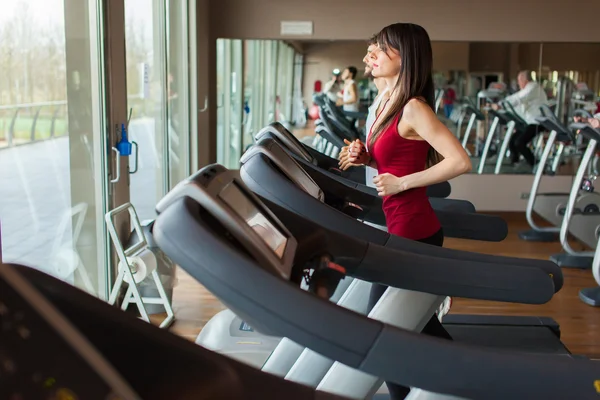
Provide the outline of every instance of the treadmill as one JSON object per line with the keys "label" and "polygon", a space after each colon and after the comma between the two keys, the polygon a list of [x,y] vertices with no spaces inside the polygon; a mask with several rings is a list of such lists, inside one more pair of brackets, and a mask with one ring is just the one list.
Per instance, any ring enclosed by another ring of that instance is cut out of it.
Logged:
{"label": "treadmill", "polygon": [[[443,249],[433,248],[425,255],[390,249],[327,229],[285,209],[272,204],[268,207],[231,172],[220,166],[207,166],[179,185],[161,201],[161,211],[153,227],[153,233],[160,248],[179,265],[254,327],[265,334],[284,336],[335,362],[319,385],[318,390],[349,393],[351,398],[365,398],[383,379],[414,388],[410,395],[412,399],[440,399],[447,395],[476,399],[563,399],[567,398],[596,399],[600,364],[587,360],[527,353],[508,349],[494,349],[431,337],[417,333],[446,295],[510,302],[543,303],[552,298],[556,274],[560,276],[560,268],[545,260],[523,260],[510,264],[492,262],[503,257],[485,256],[489,262],[446,258],[437,253]],[[328,299],[345,276],[392,286],[372,311],[384,321],[361,315],[333,304]],[[400,297],[408,307],[394,313],[387,307]],[[350,369],[343,374],[335,374],[336,370]],[[214,179],[205,175],[215,169]]]}
{"label": "treadmill", "polygon": [[154,400],[175,399],[179,400],[244,399],[342,400],[342,397],[309,388],[262,372],[191,343],[184,339],[138,319],[56,278],[34,269],[18,265],[0,264],[0,321],[4,329],[0,330],[0,399],[45,399]]}
{"label": "treadmill", "polygon": [[[263,137],[259,142],[245,152],[240,161],[242,165],[248,160],[261,154],[273,161],[276,169],[285,171],[285,164],[298,165],[305,171],[297,180],[298,185],[306,190],[318,186],[318,190],[311,193],[327,203],[360,220],[384,227],[386,223],[382,207],[382,199],[374,188],[350,182],[312,165],[297,157],[276,139],[269,137]],[[430,202],[444,228],[444,232],[447,237],[478,240],[501,241],[506,237],[508,230],[506,223],[499,218],[491,217],[486,220],[480,215],[475,224],[467,224],[466,213],[475,214],[475,208],[472,203],[464,200],[450,199],[444,199],[429,197]],[[490,224],[483,235],[480,224],[485,222]]]}
{"label": "treadmill", "polygon": [[[318,186],[310,187],[308,178],[301,168],[283,151],[277,151],[277,145],[273,141],[266,143],[269,149],[268,154],[257,152],[251,157],[244,157],[240,172],[243,181],[251,190],[262,198],[274,203],[325,227],[374,243],[408,251],[429,254],[430,246],[392,235],[360,222],[337,209],[319,200],[321,191]],[[508,342],[517,347],[522,340],[528,342],[535,341],[547,352],[565,354],[569,352],[560,341],[560,327],[552,318],[505,316],[449,315],[443,317],[449,333],[460,334],[468,341],[480,341],[480,332],[485,331],[490,345],[504,345]],[[498,217],[479,214],[459,213],[450,213],[454,221],[447,221],[446,225],[453,228],[455,236],[469,237],[476,240],[503,239],[506,235],[506,222]],[[471,259],[486,260],[489,256],[467,252],[459,252],[445,248],[441,251],[451,257],[467,257]],[[537,264],[538,260],[524,260],[509,257],[496,260],[507,263],[519,261]],[[556,275],[554,285],[556,292],[562,288],[562,274]],[[279,157],[274,163],[270,157]],[[261,149],[260,142],[254,149]],[[437,211],[437,215],[445,215]]]}
{"label": "treadmill", "polygon": [[[292,154],[299,162],[303,161],[330,173],[347,179],[357,184],[365,185],[365,167],[354,167],[344,171],[339,170],[338,160],[330,157],[304,144],[300,141],[288,130],[280,122],[274,122],[261,129],[255,136],[255,143],[265,137],[269,137],[279,141],[282,146]],[[447,198],[451,192],[450,182],[444,182],[432,185],[427,188],[428,197]]]}

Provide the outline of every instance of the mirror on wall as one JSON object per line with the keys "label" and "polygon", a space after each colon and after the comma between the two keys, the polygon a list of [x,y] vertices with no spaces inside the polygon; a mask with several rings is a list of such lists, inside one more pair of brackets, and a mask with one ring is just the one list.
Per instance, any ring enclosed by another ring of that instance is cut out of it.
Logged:
{"label": "mirror on wall", "polygon": [[[433,75],[436,92],[435,106],[438,117],[457,137],[471,156],[474,174],[533,174],[541,158],[548,134],[543,127],[535,126],[536,119],[515,101],[515,93],[528,86],[528,79],[536,86],[537,99],[544,112],[552,114],[568,127],[568,120],[574,109],[582,108],[595,111],[600,89],[600,44],[477,42],[433,41],[432,45],[434,61]],[[239,55],[236,59],[230,51],[219,56],[218,81],[230,83],[219,85],[219,106],[235,109],[240,118],[222,118],[218,126],[231,132],[239,144],[230,164],[234,164],[238,156],[252,142],[251,134],[272,121],[282,121],[298,138],[335,158],[343,138],[364,137],[364,126],[368,108],[378,93],[372,79],[365,75],[365,67],[362,61],[367,49],[366,41],[288,41],[219,39],[218,45]],[[544,169],[551,174],[572,174],[578,163],[578,154],[575,143],[553,147]],[[355,106],[351,107],[340,106],[353,67],[357,70],[353,80],[356,86]],[[519,78],[520,71],[529,71],[525,79]],[[234,103],[233,96],[241,99]]]}
{"label": "mirror on wall", "polygon": [[[432,45],[433,55],[433,75],[436,92],[435,109],[440,119],[457,137],[468,151],[472,159],[473,173],[492,174],[532,173],[534,169],[521,162],[512,164],[509,145],[502,149],[502,143],[507,131],[507,121],[503,120],[494,123],[495,115],[489,112],[488,98],[494,91],[493,101],[497,101],[518,90],[517,74],[522,70],[531,70],[535,77],[541,70],[542,43],[463,42],[433,41]],[[327,91],[337,72],[342,72],[353,66],[358,70],[355,79],[360,96],[359,108],[364,114],[378,92],[371,78],[364,76],[363,58],[367,47],[365,41],[319,41],[321,42],[302,42],[305,57],[304,72],[303,97],[306,104],[312,105],[314,93]],[[364,125],[364,120],[350,118],[359,132]],[[510,154],[498,160],[497,153]],[[494,133],[486,146],[491,129]],[[343,83],[339,81],[341,92],[344,88]]]}

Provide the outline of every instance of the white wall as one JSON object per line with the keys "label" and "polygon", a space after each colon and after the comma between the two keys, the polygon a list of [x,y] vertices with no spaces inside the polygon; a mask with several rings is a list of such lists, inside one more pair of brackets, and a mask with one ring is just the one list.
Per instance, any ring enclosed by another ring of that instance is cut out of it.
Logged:
{"label": "white wall", "polygon": [[[533,175],[484,175],[468,174],[456,178],[451,181],[452,191],[450,198],[467,200],[472,202],[478,212],[493,211],[516,212],[526,210],[528,200],[522,198],[522,194],[529,194],[533,180]],[[540,186],[539,193],[550,192],[570,192],[573,176],[555,176],[553,177],[543,177]]]}

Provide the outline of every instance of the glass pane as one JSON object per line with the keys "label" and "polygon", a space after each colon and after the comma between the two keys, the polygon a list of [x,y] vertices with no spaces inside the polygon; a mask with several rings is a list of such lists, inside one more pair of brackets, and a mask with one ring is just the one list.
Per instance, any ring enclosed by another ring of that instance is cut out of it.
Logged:
{"label": "glass pane", "polygon": [[286,78],[284,87],[283,100],[283,111],[288,121],[292,121],[292,94],[294,66],[294,50],[289,45],[285,45],[285,56],[284,63],[285,61]]}
{"label": "glass pane", "polygon": [[239,167],[239,160],[241,156],[243,113],[243,83],[242,40],[217,39],[217,97],[219,101],[217,113],[217,161],[227,167],[234,169]]}
{"label": "glass pane", "polygon": [[276,68],[277,72],[276,91],[276,110],[275,121],[286,121],[289,116],[285,114],[285,88],[287,77],[287,72],[285,63],[286,55],[286,47],[288,46],[281,42],[277,42],[277,61]]}
{"label": "glass pane", "polygon": [[263,51],[264,45],[263,41],[255,40],[246,41],[247,52],[246,50],[246,65],[249,66],[246,72],[245,89],[245,94],[249,107],[249,112],[246,123],[247,133],[244,143],[245,148],[252,143],[252,136],[256,134],[263,126],[263,114],[264,82],[264,73],[263,68],[264,62],[264,56]]}
{"label": "glass pane", "polygon": [[242,88],[243,78],[242,45],[242,40],[232,40],[231,46],[230,87],[230,123],[229,146],[230,148],[226,166],[235,169],[239,167],[239,161],[241,154],[243,119],[243,86]]}
{"label": "glass pane", "polygon": [[225,145],[225,128],[226,124],[225,117],[225,110],[224,106],[226,89],[225,85],[227,81],[226,78],[227,75],[224,70],[225,66],[229,64],[228,59],[224,58],[229,54],[226,50],[227,41],[222,39],[217,39],[217,50],[216,54],[217,58],[217,108],[217,163],[224,163]]}
{"label": "glass pane", "polygon": [[307,118],[305,112],[305,107],[304,100],[302,94],[303,66],[303,55],[297,52],[294,57],[293,99],[293,120],[295,125],[299,127],[303,127],[307,122]]}
{"label": "glass pane", "polygon": [[269,124],[275,120],[276,91],[277,75],[277,41],[266,41],[265,46],[264,72],[265,80],[265,94],[263,102],[264,110],[264,118],[263,125]]}
{"label": "glass pane", "polygon": [[106,297],[107,263],[103,216],[106,210],[105,131],[103,109],[101,37],[99,7],[96,1],[66,0],[23,0],[16,2],[3,2],[0,8],[0,60],[2,64],[2,77],[0,81],[0,215],[3,261],[24,264],[44,271],[102,298]]}
{"label": "glass pane", "polygon": [[254,41],[244,41],[243,45],[244,57],[244,76],[243,80],[244,84],[244,110],[242,147],[244,151],[253,143],[253,138],[254,132],[252,126],[253,122],[252,113],[254,107],[253,100],[253,94],[255,94],[256,70],[255,62],[256,62]]}
{"label": "glass pane", "polygon": [[187,1],[174,0],[167,1],[168,21],[168,37],[166,42],[168,46],[167,112],[169,143],[169,189],[182,180],[188,177],[190,173],[190,143],[191,137],[190,114],[190,75],[188,45],[188,35],[190,28],[188,21]]}
{"label": "glass pane", "polygon": [[155,205],[166,192],[168,187],[168,178],[166,174],[169,156],[169,152],[166,144],[168,139],[167,116],[167,83],[165,1],[145,0],[125,0],[125,29],[128,108],[132,114],[129,124],[129,140],[137,142],[139,151],[136,167],[135,157],[129,157],[131,171],[137,168],[137,172],[130,174],[130,200],[142,221],[156,217]]}

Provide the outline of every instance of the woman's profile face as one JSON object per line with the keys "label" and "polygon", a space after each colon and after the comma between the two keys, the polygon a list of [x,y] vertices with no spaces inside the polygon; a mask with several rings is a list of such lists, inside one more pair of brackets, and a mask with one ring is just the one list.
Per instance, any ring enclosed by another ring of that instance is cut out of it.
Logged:
{"label": "woman's profile face", "polygon": [[371,53],[378,47],[374,44],[372,44],[368,46],[366,55],[364,57],[362,61],[366,66],[366,73],[370,73],[370,72],[372,68],[372,64]]}
{"label": "woman's profile face", "polygon": [[379,77],[384,78],[396,76],[400,73],[401,59],[397,50],[390,48],[385,51],[383,50],[381,45],[377,45],[377,47],[370,53],[372,69],[372,75],[375,77]]}

